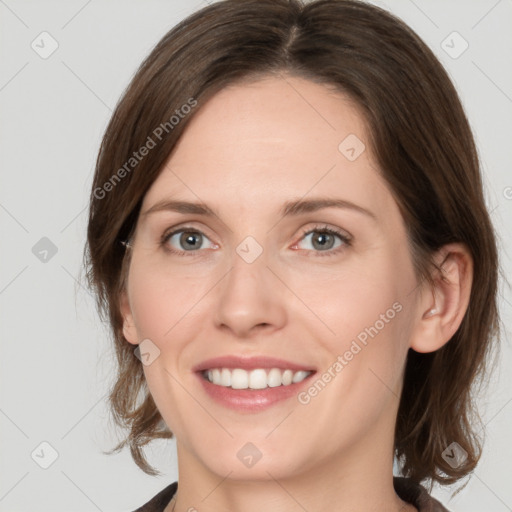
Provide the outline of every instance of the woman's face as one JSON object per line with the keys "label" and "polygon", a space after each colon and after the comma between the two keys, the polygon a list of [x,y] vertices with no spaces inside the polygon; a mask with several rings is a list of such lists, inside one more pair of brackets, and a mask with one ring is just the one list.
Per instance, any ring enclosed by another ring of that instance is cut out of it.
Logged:
{"label": "woman's face", "polygon": [[122,305],[125,337],[133,344],[141,343],[146,380],[160,413],[177,439],[180,467],[199,468],[219,475],[245,479],[292,476],[336,464],[338,471],[384,457],[391,465],[393,433],[407,350],[418,313],[418,284],[414,273],[404,224],[397,205],[371,159],[365,125],[360,114],[345,96],[321,85],[289,76],[284,79],[272,78],[223,89],[195,114],[166,165],[144,198],[134,237],[127,289]]}

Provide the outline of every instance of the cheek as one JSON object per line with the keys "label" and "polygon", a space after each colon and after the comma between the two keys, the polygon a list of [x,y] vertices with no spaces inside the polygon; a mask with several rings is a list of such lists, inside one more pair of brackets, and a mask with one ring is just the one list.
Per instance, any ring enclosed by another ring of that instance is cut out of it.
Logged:
{"label": "cheek", "polygon": [[130,271],[129,284],[130,303],[135,324],[140,338],[149,338],[160,346],[172,336],[172,332],[182,319],[189,321],[197,314],[195,307],[200,299],[207,291],[204,279],[181,277],[175,274],[171,277],[166,275],[157,268],[150,265],[144,265],[134,261]]}
{"label": "cheek", "polygon": [[199,308],[195,307],[205,292],[202,280],[190,280],[176,276],[172,278],[166,277],[157,267],[134,261],[129,275],[129,289],[132,312],[139,339],[149,339],[159,348],[158,355],[151,364],[142,366],[149,390],[165,422],[174,434],[181,438],[187,430],[186,421],[175,411],[183,411],[190,407],[190,397],[178,382],[182,382],[181,367],[181,357],[186,354],[189,341],[195,337],[200,324],[197,320]]}
{"label": "cheek", "polygon": [[377,397],[389,392],[388,387],[398,393],[401,385],[402,371],[407,353],[411,328],[410,319],[412,313],[411,302],[416,279],[406,252],[396,253],[383,249],[366,258],[361,258],[345,272],[331,275],[315,282],[303,278],[301,293],[308,298],[308,304],[322,323],[315,320],[317,327],[322,326],[322,336],[315,335],[329,359],[326,363],[326,369],[337,361],[338,356],[342,357],[343,370],[336,375],[343,376],[332,389],[339,387],[339,394],[351,386],[358,400],[368,401],[370,396]]}
{"label": "cheek", "polygon": [[[320,384],[308,389],[300,398],[306,405],[307,417],[315,418],[315,423],[326,425],[335,432],[346,432],[349,438],[358,439],[382,417],[391,425],[402,386],[403,370],[408,348],[409,318],[411,312],[405,286],[396,281],[389,268],[381,267],[378,272],[354,273],[337,280],[330,280],[328,292],[318,292],[318,297],[311,297],[317,301],[317,313],[333,332],[316,337],[320,352],[324,354],[324,362],[318,378],[328,382],[325,386]],[[318,436],[323,435],[319,429]]]}
{"label": "cheek", "polygon": [[313,315],[309,315],[317,324],[319,333],[326,334],[325,339],[338,343],[342,340],[349,340],[359,337],[364,342],[365,336],[391,330],[389,326],[397,323],[399,312],[410,297],[410,291],[414,286],[415,278],[407,269],[408,263],[399,255],[388,255],[379,252],[364,258],[354,258],[346,263],[345,267],[341,271],[310,274],[305,272],[300,275],[288,276],[288,280],[295,279],[295,294],[305,302]]}

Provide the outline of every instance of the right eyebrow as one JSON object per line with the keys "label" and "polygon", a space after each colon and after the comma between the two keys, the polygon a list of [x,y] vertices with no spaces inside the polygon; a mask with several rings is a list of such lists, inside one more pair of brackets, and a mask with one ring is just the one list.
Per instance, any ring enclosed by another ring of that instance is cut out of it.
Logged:
{"label": "right eyebrow", "polygon": [[164,211],[173,211],[178,213],[204,215],[209,217],[218,216],[214,211],[203,203],[199,203],[166,199],[156,203],[150,208],[141,214],[141,216],[146,216],[153,213]]}

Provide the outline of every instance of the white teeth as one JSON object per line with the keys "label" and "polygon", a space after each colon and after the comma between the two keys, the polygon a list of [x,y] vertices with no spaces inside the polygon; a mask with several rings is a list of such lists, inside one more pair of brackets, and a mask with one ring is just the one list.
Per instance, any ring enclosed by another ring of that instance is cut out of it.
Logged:
{"label": "white teeth", "polygon": [[282,375],[282,384],[285,385],[289,385],[292,383],[293,377],[293,372],[290,370],[285,370],[283,374]]}
{"label": "white teeth", "polygon": [[249,388],[254,389],[263,389],[267,387],[267,375],[265,370],[261,369],[255,369],[250,372],[249,377]]}
{"label": "white teeth", "polygon": [[231,387],[234,389],[247,389],[249,385],[249,377],[248,372],[242,369],[234,369],[231,373]]}
{"label": "white teeth", "polygon": [[282,375],[280,370],[276,368],[274,368],[269,371],[269,373],[267,377],[267,383],[269,387],[276,387],[282,385]]}
{"label": "white teeth", "polygon": [[307,377],[308,373],[309,372],[303,371],[298,371],[293,375],[292,382],[295,383],[301,382],[303,380]]}
{"label": "white teeth", "polygon": [[221,372],[221,380],[220,384],[223,386],[227,387],[231,386],[231,373],[228,369],[224,368]]}
{"label": "white teeth", "polygon": [[283,371],[277,368],[273,368],[269,370],[263,369],[256,369],[249,371],[241,369],[216,368],[202,372],[206,379],[213,384],[234,389],[264,389],[268,387],[288,386],[293,383],[299,383],[309,376],[313,372],[302,370],[295,372],[289,369]]}

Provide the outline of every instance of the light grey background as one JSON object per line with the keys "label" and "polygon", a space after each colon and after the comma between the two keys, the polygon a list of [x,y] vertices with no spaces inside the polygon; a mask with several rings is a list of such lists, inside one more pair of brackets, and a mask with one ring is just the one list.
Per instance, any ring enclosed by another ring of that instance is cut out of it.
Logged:
{"label": "light grey background", "polygon": [[[86,226],[88,197],[97,149],[112,110],[141,60],[172,26],[206,3],[181,0],[93,0],[43,1],[0,0],[0,128],[1,158],[0,219],[2,235],[0,269],[1,347],[0,370],[0,511],[132,511],[177,477],[174,443],[157,442],[147,451],[151,462],[164,473],[158,478],[147,476],[133,463],[127,451],[108,457],[101,452],[112,447],[116,439],[104,398],[112,379],[114,363],[106,328],[98,319],[91,296],[78,281]],[[403,18],[431,47],[447,68],[461,95],[476,136],[483,167],[488,204],[501,238],[500,244],[504,274],[511,275],[512,147],[512,0],[391,1],[377,3]],[[447,489],[434,492],[454,512],[503,512],[512,510],[511,459],[512,391],[509,374],[512,367],[510,336],[512,293],[502,284],[500,300],[505,330],[500,361],[488,395],[481,400],[487,439],[483,459],[464,490],[451,500]],[[58,250],[43,263],[31,249],[44,237],[48,237]],[[45,60],[30,45],[39,44],[39,52],[50,49],[51,40],[39,34],[46,30],[58,44],[58,49]],[[451,32],[457,31],[470,45],[457,59],[445,52],[459,53],[465,43]],[[52,461],[52,449],[40,443],[48,442],[59,455],[47,470],[39,466]]]}

